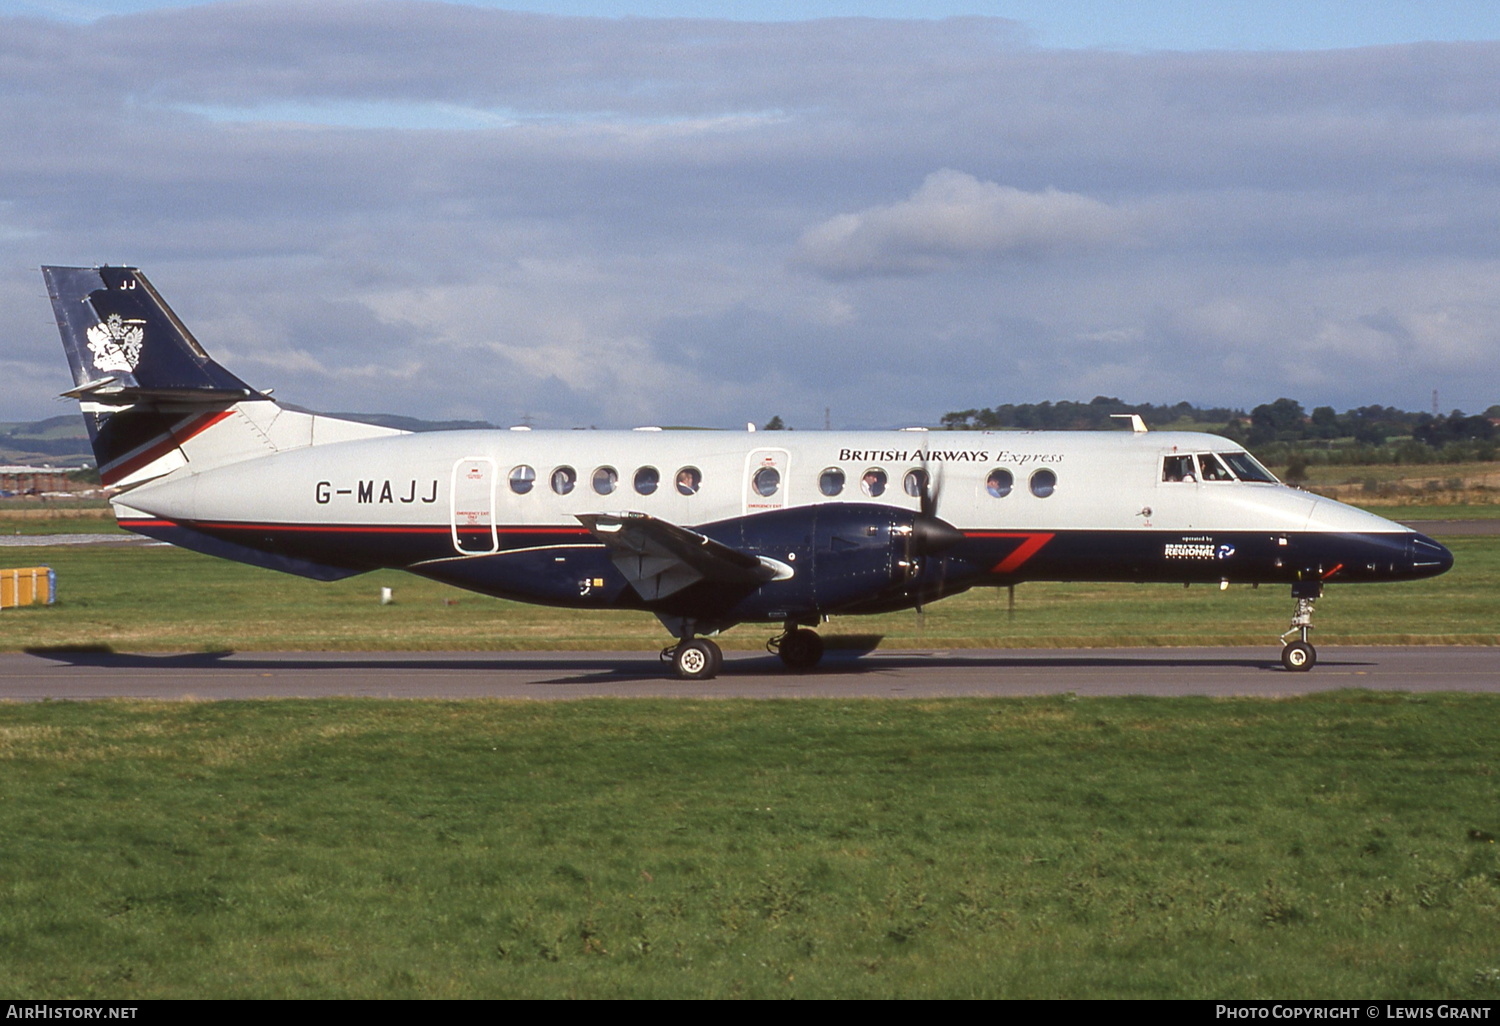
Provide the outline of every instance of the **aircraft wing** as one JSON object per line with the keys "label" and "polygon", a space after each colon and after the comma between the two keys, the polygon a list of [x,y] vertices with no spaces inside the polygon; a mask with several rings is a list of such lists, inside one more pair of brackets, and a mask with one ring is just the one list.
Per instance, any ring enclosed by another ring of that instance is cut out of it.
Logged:
{"label": "aircraft wing", "polygon": [[576,514],[576,516],[609,550],[613,562],[639,594],[648,601],[665,598],[701,580],[731,584],[755,584],[791,576],[791,568],[770,560],[744,553],[690,530],[644,513]]}

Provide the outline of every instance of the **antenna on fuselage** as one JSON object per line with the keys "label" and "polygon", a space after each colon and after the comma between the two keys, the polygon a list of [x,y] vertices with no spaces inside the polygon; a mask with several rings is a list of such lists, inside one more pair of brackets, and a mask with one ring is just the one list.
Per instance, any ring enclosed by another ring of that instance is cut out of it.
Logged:
{"label": "antenna on fuselage", "polygon": [[1111,419],[1128,419],[1130,422],[1133,433],[1146,433],[1148,429],[1143,419],[1139,414],[1131,413],[1110,414]]}

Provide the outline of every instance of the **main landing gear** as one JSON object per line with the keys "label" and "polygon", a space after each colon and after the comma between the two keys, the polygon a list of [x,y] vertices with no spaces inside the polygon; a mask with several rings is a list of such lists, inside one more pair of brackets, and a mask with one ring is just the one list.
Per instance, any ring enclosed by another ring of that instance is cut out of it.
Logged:
{"label": "main landing gear", "polygon": [[1281,660],[1286,670],[1294,672],[1304,672],[1309,670],[1317,663],[1316,649],[1309,643],[1308,636],[1313,627],[1311,620],[1315,601],[1323,593],[1320,580],[1298,581],[1293,585],[1292,594],[1297,603],[1289,628],[1281,636],[1284,646],[1281,655]]}
{"label": "main landing gear", "polygon": [[[716,642],[705,637],[695,637],[697,623],[685,619],[670,621],[670,626],[681,640],[661,650],[660,657],[663,662],[670,663],[679,678],[687,680],[711,680],[721,672],[723,667],[723,654]],[[768,641],[767,650],[779,656],[788,669],[795,671],[811,670],[820,662],[824,652],[824,643],[815,631],[800,626],[794,622],[787,622],[783,632]]]}
{"label": "main landing gear", "polygon": [[788,622],[782,634],[775,636],[767,642],[767,650],[779,655],[785,665],[790,669],[798,671],[813,669],[820,661],[824,652],[824,645],[820,636],[813,630],[798,627],[794,622]]}
{"label": "main landing gear", "polygon": [[722,670],[723,660],[722,650],[715,642],[707,638],[696,638],[686,637],[677,644],[663,649],[660,655],[663,661],[672,663],[675,671],[680,678],[691,680],[711,680]]}

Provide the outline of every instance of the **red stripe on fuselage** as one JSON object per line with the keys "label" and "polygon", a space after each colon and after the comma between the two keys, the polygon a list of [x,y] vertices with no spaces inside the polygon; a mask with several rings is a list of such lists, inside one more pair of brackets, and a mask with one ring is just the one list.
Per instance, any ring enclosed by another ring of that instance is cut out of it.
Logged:
{"label": "red stripe on fuselage", "polygon": [[1028,561],[1043,547],[1055,537],[1054,532],[1007,532],[965,531],[965,538],[1016,538],[1024,540],[1006,557],[989,571],[996,574],[1012,574]]}

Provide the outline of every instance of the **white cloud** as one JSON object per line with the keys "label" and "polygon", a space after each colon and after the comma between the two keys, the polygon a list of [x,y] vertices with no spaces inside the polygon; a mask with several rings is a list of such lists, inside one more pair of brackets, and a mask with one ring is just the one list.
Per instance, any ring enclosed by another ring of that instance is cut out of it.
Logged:
{"label": "white cloud", "polygon": [[925,273],[965,261],[1006,257],[1033,258],[1121,243],[1128,237],[1131,216],[1090,197],[1051,188],[1035,193],[978,179],[961,171],[945,169],[929,174],[908,200],[833,217],[805,232],[798,243],[797,260],[828,277]]}

